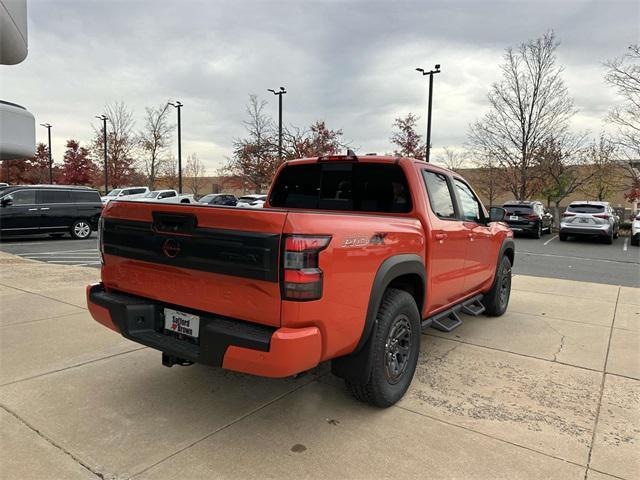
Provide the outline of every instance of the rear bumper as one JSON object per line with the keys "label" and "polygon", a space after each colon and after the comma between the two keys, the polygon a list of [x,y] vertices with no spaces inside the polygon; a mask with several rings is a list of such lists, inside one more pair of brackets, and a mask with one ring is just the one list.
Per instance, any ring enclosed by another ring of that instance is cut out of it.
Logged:
{"label": "rear bumper", "polygon": [[612,227],[608,225],[589,227],[583,227],[569,226],[562,223],[559,232],[562,234],[572,235],[599,236],[607,236],[611,235],[611,231]]}
{"label": "rear bumper", "polygon": [[508,226],[513,232],[520,233],[520,232],[533,233],[537,232],[538,227],[537,223],[521,224],[510,224],[506,222]]}
{"label": "rear bumper", "polygon": [[[292,328],[276,328],[217,316],[203,312],[190,312],[200,316],[200,331],[198,341],[194,343],[163,332],[164,322],[163,314],[165,306],[175,307],[147,299],[116,292],[108,292],[101,283],[87,286],[87,300],[89,311],[96,321],[136,342],[161,351],[166,355],[191,362],[223,367],[230,370],[268,377],[285,377],[311,369],[319,363],[321,356],[321,335],[318,327]],[[183,310],[190,310],[184,307],[176,307]]]}

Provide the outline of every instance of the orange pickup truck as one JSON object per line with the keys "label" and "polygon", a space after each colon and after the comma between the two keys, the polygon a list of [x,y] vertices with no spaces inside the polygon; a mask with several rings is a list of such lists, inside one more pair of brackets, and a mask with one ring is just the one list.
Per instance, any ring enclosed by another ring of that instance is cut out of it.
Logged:
{"label": "orange pickup truck", "polygon": [[161,351],[164,366],[200,363],[267,377],[285,377],[308,370],[331,359],[333,373],[342,378],[357,399],[379,406],[391,406],[404,395],[413,377],[419,355],[421,330],[429,326],[450,332],[462,322],[457,313],[502,315],[508,306],[515,249],[511,231],[502,221],[505,211],[497,207],[488,214],[471,187],[459,174],[410,158],[347,154],[284,162],[275,178],[263,210],[190,204],[176,205],[115,200],[106,205],[100,221],[99,246],[102,257],[102,283],[87,286],[88,307],[95,320],[133,341]]}

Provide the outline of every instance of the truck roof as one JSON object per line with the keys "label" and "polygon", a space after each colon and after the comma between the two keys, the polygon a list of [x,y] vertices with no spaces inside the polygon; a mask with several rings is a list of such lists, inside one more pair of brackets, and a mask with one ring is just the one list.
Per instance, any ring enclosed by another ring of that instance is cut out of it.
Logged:
{"label": "truck roof", "polygon": [[[410,162],[410,163],[423,165],[427,162],[413,158],[391,155],[375,155],[367,154],[364,155],[352,157],[348,155],[332,155],[320,157],[310,157],[286,161],[284,164],[293,165],[322,162],[343,161],[351,161],[365,163],[401,163]],[[427,164],[434,170],[450,174],[456,176],[460,176],[455,172],[431,163]]]}

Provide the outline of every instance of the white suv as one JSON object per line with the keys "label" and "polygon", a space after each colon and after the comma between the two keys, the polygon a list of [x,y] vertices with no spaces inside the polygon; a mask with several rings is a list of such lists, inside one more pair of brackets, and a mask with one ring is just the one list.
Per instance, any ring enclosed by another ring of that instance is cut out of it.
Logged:
{"label": "white suv", "polygon": [[631,231],[631,239],[630,243],[634,246],[640,246],[640,213],[637,213],[632,222]]}
{"label": "white suv", "polygon": [[612,244],[614,239],[618,237],[619,223],[619,218],[613,210],[608,202],[594,201],[575,201],[570,204],[562,216],[559,233],[559,240],[566,241],[569,236],[596,236],[604,239],[606,243]]}

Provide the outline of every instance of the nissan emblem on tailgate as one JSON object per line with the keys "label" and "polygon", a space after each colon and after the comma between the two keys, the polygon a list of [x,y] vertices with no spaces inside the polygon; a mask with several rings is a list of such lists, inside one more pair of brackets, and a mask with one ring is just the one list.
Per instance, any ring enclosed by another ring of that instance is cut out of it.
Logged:
{"label": "nissan emblem on tailgate", "polygon": [[165,241],[163,245],[162,250],[165,255],[170,258],[176,258],[180,251],[180,245],[177,240],[170,238]]}

